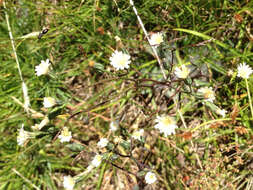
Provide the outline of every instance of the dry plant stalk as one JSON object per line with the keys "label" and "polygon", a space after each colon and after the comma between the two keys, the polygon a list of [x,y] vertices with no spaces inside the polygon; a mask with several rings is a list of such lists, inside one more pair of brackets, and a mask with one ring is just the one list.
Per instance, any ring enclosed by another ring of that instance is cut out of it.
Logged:
{"label": "dry plant stalk", "polygon": [[154,46],[151,45],[150,39],[147,32],[141,19],[138,14],[137,10],[134,5],[133,0],[130,0],[130,4],[131,4],[135,14],[144,33],[152,49],[161,69],[163,76],[165,80],[167,79],[163,65]]}
{"label": "dry plant stalk", "polygon": [[24,108],[27,113],[29,112],[30,100],[28,94],[28,90],[23,78],[19,63],[18,58],[16,51],[15,45],[9,22],[9,16],[6,10],[6,5],[4,0],[3,2],[3,6],[5,10],[5,14],[6,20],[7,25],[10,39],[12,46],[13,51],[17,66],[20,78],[22,82],[22,88],[24,100]]}

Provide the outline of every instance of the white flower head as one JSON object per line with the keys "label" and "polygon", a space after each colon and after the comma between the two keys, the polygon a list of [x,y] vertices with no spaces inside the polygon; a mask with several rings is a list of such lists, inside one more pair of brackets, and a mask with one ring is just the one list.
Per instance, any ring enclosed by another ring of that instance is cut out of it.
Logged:
{"label": "white flower head", "polygon": [[107,146],[108,142],[109,142],[107,138],[101,138],[99,142],[97,143],[98,147],[103,148]]}
{"label": "white flower head", "polygon": [[238,69],[238,71],[237,76],[242,78],[244,79],[248,79],[249,77],[253,72],[253,70],[244,62],[245,63],[240,64],[237,69]]}
{"label": "white flower head", "polygon": [[141,137],[142,137],[144,133],[144,129],[140,129],[140,130],[133,132],[132,137],[137,140],[141,141]]}
{"label": "white flower head", "polygon": [[110,130],[112,131],[116,131],[117,130],[119,125],[117,121],[111,121],[110,126]]}
{"label": "white flower head", "polygon": [[199,89],[198,92],[203,96],[206,101],[213,102],[215,99],[215,93],[212,88],[213,87],[203,87]]}
{"label": "white flower head", "polygon": [[190,72],[190,71],[186,65],[182,65],[180,66],[175,68],[175,72],[174,72],[177,77],[182,79],[186,79],[188,76]]}
{"label": "white flower head", "polygon": [[117,70],[125,69],[129,68],[129,64],[131,63],[130,57],[131,59],[130,55],[126,54],[121,51],[117,51],[117,49],[112,55],[110,58],[110,64]]}
{"label": "white flower head", "polygon": [[48,74],[50,66],[51,65],[49,59],[45,60],[47,61],[42,60],[40,64],[36,66],[35,67],[36,75],[39,76]]}
{"label": "white flower head", "polygon": [[43,106],[46,108],[50,108],[54,106],[55,104],[56,106],[56,100],[54,98],[50,97],[44,97],[43,102]]}
{"label": "white flower head", "polygon": [[217,109],[216,113],[220,115],[224,118],[227,112],[225,109],[219,109],[221,108]]}
{"label": "white flower head", "polygon": [[165,137],[169,136],[167,135],[175,134],[175,130],[178,126],[177,127],[176,122],[173,117],[167,116],[157,116],[156,120],[154,121],[157,123],[154,127],[159,130],[160,130],[160,133],[164,133]]}
{"label": "white flower head", "polygon": [[147,172],[147,174],[145,176],[145,180],[147,184],[151,184],[155,182],[156,180],[157,182],[157,178],[156,175],[152,172]]}
{"label": "white flower head", "polygon": [[59,141],[63,143],[64,142],[69,142],[70,141],[72,137],[71,133],[68,129],[67,127],[63,127],[63,130],[62,130],[60,135],[57,137],[61,140]]}
{"label": "white flower head", "polygon": [[152,34],[150,39],[150,43],[152,46],[156,46],[160,45],[163,41],[163,37],[162,33],[158,33],[160,32]]}
{"label": "white flower head", "polygon": [[30,138],[29,132],[28,132],[23,129],[23,124],[21,128],[19,131],[19,133],[17,137],[17,142],[19,146],[23,146],[26,141]]}
{"label": "white flower head", "polygon": [[73,190],[75,185],[75,181],[73,177],[69,176],[64,176],[63,185],[66,190]]}
{"label": "white flower head", "polygon": [[94,167],[97,167],[101,164],[102,160],[102,156],[98,154],[94,157],[94,158],[91,163]]}

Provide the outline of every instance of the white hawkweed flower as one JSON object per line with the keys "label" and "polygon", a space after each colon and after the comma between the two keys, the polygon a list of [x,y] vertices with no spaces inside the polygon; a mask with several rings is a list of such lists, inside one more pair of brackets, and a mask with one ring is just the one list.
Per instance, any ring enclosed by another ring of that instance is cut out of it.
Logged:
{"label": "white hawkweed flower", "polygon": [[155,121],[157,123],[154,127],[159,130],[160,130],[160,133],[164,133],[164,136],[167,137],[168,135],[175,134],[175,129],[179,127],[176,125],[176,121],[172,117],[168,116],[157,116],[157,117]]}
{"label": "white hawkweed flower", "polygon": [[29,132],[28,132],[23,129],[23,124],[21,128],[19,131],[19,133],[17,137],[17,142],[19,146],[23,146],[26,141],[30,138]]}
{"label": "white hawkweed flower", "polygon": [[225,109],[219,109],[221,108],[217,109],[216,113],[220,115],[224,118],[227,112]]}
{"label": "white hawkweed flower", "polygon": [[59,141],[63,143],[64,142],[69,142],[70,141],[72,137],[71,133],[68,129],[67,127],[63,127],[63,130],[62,130],[60,135],[57,137],[61,140]]}
{"label": "white hawkweed flower", "polygon": [[118,122],[114,121],[113,120],[110,124],[110,130],[112,131],[116,131],[118,128]]}
{"label": "white hawkweed flower", "polygon": [[132,137],[137,140],[141,141],[141,137],[142,137],[144,133],[144,129],[140,129],[140,130],[133,132]]}
{"label": "white hawkweed flower", "polygon": [[101,164],[102,160],[102,156],[98,154],[94,157],[94,158],[91,163],[93,165],[91,166],[97,167]]}
{"label": "white hawkweed flower", "polygon": [[45,60],[47,61],[42,60],[40,64],[36,66],[35,67],[36,75],[39,76],[48,74],[50,65],[51,65],[49,59]]}
{"label": "white hawkweed flower", "polygon": [[215,99],[215,93],[212,88],[213,87],[203,87],[199,89],[198,92],[203,96],[206,101],[213,102]]}
{"label": "white hawkweed flower", "polygon": [[64,176],[63,185],[66,190],[73,190],[75,185],[75,181],[73,177],[69,176]]}
{"label": "white hawkweed flower", "polygon": [[44,97],[43,102],[43,106],[46,108],[50,108],[54,106],[55,104],[56,106],[56,100],[54,98],[50,97]]}
{"label": "white hawkweed flower", "polygon": [[151,35],[150,40],[150,45],[155,46],[156,46],[160,45],[163,41],[163,37],[162,33],[158,33],[160,32],[156,33],[155,33]]}
{"label": "white hawkweed flower", "polygon": [[131,63],[130,58],[131,58],[130,55],[126,54],[121,51],[117,51],[118,50],[114,51],[114,52],[110,58],[110,64],[117,70],[125,69],[129,68],[129,64]]}
{"label": "white hawkweed flower", "polygon": [[182,79],[186,79],[188,76],[190,72],[190,71],[187,66],[183,65],[180,66],[175,68],[175,72],[174,72],[177,77]]}
{"label": "white hawkweed flower", "polygon": [[253,72],[253,71],[245,62],[241,64],[240,64],[237,69],[238,71],[237,76],[242,78],[244,79],[248,79],[249,77]]}
{"label": "white hawkweed flower", "polygon": [[157,179],[156,175],[152,172],[147,172],[147,174],[145,176],[145,180],[147,184],[151,184],[155,182]]}
{"label": "white hawkweed flower", "polygon": [[109,142],[107,138],[101,138],[99,142],[96,144],[101,148],[103,148],[107,146],[108,142]]}

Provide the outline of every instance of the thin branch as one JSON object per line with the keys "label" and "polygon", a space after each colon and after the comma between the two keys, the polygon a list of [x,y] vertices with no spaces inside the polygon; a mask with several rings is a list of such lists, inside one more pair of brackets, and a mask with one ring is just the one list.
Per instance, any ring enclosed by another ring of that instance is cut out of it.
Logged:
{"label": "thin branch", "polygon": [[117,164],[115,164],[111,162],[110,163],[111,165],[121,170],[133,175],[137,178],[139,178],[136,174],[124,169],[124,168],[121,167],[116,165]]}

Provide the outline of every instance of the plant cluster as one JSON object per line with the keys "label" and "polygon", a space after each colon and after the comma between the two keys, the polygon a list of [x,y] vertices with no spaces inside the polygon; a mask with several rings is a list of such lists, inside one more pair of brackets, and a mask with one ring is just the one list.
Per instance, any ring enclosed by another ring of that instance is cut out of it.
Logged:
{"label": "plant cluster", "polygon": [[0,3],[3,8],[1,12],[1,46],[5,48],[0,56],[1,66],[1,105],[0,182],[0,189],[19,189],[23,188],[46,189],[184,189],[251,189],[253,184],[252,167],[252,129],[253,115],[252,96],[252,33],[250,26],[253,15],[252,2],[212,1],[208,2],[199,0],[195,2],[181,1],[103,1],[47,1],[36,2],[28,0],[21,0],[10,2],[4,0]]}

